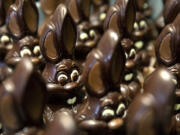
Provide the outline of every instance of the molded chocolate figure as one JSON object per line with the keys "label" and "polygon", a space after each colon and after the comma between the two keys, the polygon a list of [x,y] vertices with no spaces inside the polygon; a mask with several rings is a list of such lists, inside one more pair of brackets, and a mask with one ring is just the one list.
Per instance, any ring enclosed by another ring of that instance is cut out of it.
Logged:
{"label": "molded chocolate figure", "polygon": [[171,66],[175,64],[180,62],[180,58],[179,55],[180,49],[179,45],[180,41],[180,28],[179,24],[180,18],[180,13],[173,22],[165,27],[162,31],[158,38],[156,42],[156,53],[157,59],[160,64],[163,64],[167,66]]}
{"label": "molded chocolate figure", "polygon": [[44,81],[41,76],[41,75],[36,72],[34,67],[30,60],[27,58],[25,58],[20,61],[12,75],[3,81],[1,86],[0,89],[1,90],[0,95],[0,117],[1,121],[7,130],[11,131],[15,131],[27,125],[38,125],[42,123],[42,114],[44,109],[46,98],[46,86]]}
{"label": "molded chocolate figure", "polygon": [[[23,0],[17,0],[15,4],[12,5],[9,11],[8,16],[7,22],[8,28],[9,29],[11,33],[16,39],[13,44],[13,48],[9,51],[5,59],[8,65],[15,65],[24,57],[30,57],[33,63],[37,65],[38,67],[42,65],[43,63],[43,58],[41,54],[39,43],[39,41],[35,34],[37,33],[38,23],[38,14],[37,9],[35,5],[34,1],[30,0],[29,1]],[[30,13],[31,15],[31,20],[28,19]]]}
{"label": "molded chocolate figure", "polygon": [[171,119],[174,102],[174,100],[176,85],[174,82],[175,78],[167,69],[163,68],[159,68],[154,72],[145,80],[144,87],[144,93],[136,97],[130,106],[128,112],[127,127],[127,131],[128,135],[143,135],[147,133],[149,135],[156,135],[161,134],[165,135],[168,134],[168,128],[170,124],[170,119]]}
{"label": "molded chocolate figure", "polygon": [[104,30],[112,29],[113,30],[117,33],[122,37],[129,35],[133,30],[133,26],[135,19],[135,5],[134,0],[116,0],[115,4],[109,8],[105,21],[104,26]]}
{"label": "molded chocolate figure", "polygon": [[53,98],[54,97],[61,97],[60,100],[68,98],[79,92],[76,91],[79,91],[82,86],[82,73],[81,68],[74,60],[73,62],[75,44],[77,35],[76,34],[76,28],[72,18],[71,17],[66,7],[62,4],[60,4],[57,8],[51,20],[44,28],[43,33],[41,37],[40,42],[42,53],[45,58],[47,62],[47,63],[43,72],[43,76],[45,79],[47,84],[49,96]]}
{"label": "molded chocolate figure", "polygon": [[125,57],[124,52],[121,46],[120,38],[118,36],[114,31],[110,30],[108,30],[103,36],[98,44],[97,48],[91,51],[88,56],[85,63],[84,70],[84,76],[86,80],[85,83],[86,83],[87,91],[91,94],[99,97],[103,96],[106,92],[113,89],[113,88],[117,88],[117,87],[121,81],[123,74],[125,61]]}
{"label": "molded chocolate figure", "polygon": [[[34,0],[16,0],[15,4],[11,5],[11,6],[8,12],[7,23],[7,27],[10,32],[14,37],[18,39],[22,38],[26,35],[35,35],[37,33],[38,25],[38,11],[35,4]],[[29,19],[29,15],[31,15],[31,19]]]}
{"label": "molded chocolate figure", "polygon": [[75,55],[76,59],[81,59],[85,60],[86,57],[89,52],[96,46],[100,39],[101,35],[99,29],[94,26],[89,22],[90,14],[90,7],[92,6],[91,1],[92,0],[85,0],[87,1],[81,0],[68,0],[66,5],[67,5],[69,12],[71,16],[76,24],[77,30],[77,40],[75,48]]}

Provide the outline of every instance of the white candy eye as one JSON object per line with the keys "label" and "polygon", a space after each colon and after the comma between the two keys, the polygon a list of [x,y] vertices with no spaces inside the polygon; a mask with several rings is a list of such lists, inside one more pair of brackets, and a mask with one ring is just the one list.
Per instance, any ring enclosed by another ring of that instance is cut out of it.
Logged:
{"label": "white candy eye", "polygon": [[3,43],[7,43],[11,40],[10,39],[7,35],[3,35],[1,38],[1,42]]}
{"label": "white candy eye", "polygon": [[139,26],[137,22],[135,22],[133,27],[134,27],[135,30],[139,30]]}
{"label": "white candy eye", "polygon": [[33,50],[33,53],[37,56],[39,56],[41,54],[40,51],[40,47],[39,46],[35,46]]}
{"label": "white candy eye", "polygon": [[61,85],[65,85],[67,82],[68,78],[66,74],[62,73],[61,73],[57,75],[57,80]]}
{"label": "white candy eye", "polygon": [[83,31],[80,35],[80,39],[83,40],[87,40],[88,38],[88,34],[84,32]]}
{"label": "white candy eye", "polygon": [[140,20],[139,26],[140,24],[140,28],[146,28],[147,26],[147,25],[146,21],[142,20],[141,22]]}
{"label": "white candy eye", "polygon": [[130,58],[135,57],[136,53],[135,49],[131,49],[129,55]]}
{"label": "white candy eye", "polygon": [[101,13],[99,17],[99,18],[102,22],[106,17],[106,13]]}
{"label": "white candy eye", "polygon": [[71,80],[73,81],[77,81],[78,80],[79,72],[77,70],[73,70],[71,74]]}
{"label": "white candy eye", "polygon": [[90,30],[89,34],[91,38],[92,37],[95,37],[96,34],[94,30]]}
{"label": "white candy eye", "polygon": [[20,52],[20,56],[22,57],[27,56],[31,56],[32,53],[31,53],[30,49],[27,48],[23,48]]}

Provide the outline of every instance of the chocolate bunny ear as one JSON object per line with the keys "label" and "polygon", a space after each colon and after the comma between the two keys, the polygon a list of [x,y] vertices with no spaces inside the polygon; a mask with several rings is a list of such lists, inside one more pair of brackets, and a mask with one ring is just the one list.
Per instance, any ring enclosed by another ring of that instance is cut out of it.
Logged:
{"label": "chocolate bunny ear", "polygon": [[76,24],[79,23],[84,19],[88,19],[88,18],[90,14],[91,0],[67,0],[66,4],[69,11],[72,17]]}
{"label": "chocolate bunny ear", "polygon": [[8,29],[12,34],[14,37],[18,38],[22,38],[22,36],[29,34],[36,34],[38,27],[38,11],[36,6],[34,0],[16,0],[16,3],[11,6],[8,13],[7,21],[7,25]]}
{"label": "chocolate bunny ear", "polygon": [[46,59],[47,60],[53,62],[57,62],[61,59],[66,57],[70,57],[72,58],[74,54],[74,50],[76,38],[76,28],[74,23],[73,20],[69,14],[67,9],[65,5],[61,4],[56,8],[56,10],[53,15],[53,16],[49,22],[50,23],[47,23],[43,30],[42,34],[40,38],[40,45],[41,47],[42,53]]}
{"label": "chocolate bunny ear", "polygon": [[164,17],[165,23],[168,24],[172,22],[173,22],[173,21],[176,17],[180,11],[180,0],[166,0],[163,13]]}
{"label": "chocolate bunny ear", "polygon": [[11,5],[16,1],[14,0],[0,0],[0,26],[4,24],[5,24],[5,19],[7,15],[7,13],[9,9],[10,5]]}
{"label": "chocolate bunny ear", "polygon": [[0,96],[1,94],[0,103],[0,115],[1,121],[7,129],[12,130],[17,130],[28,124],[28,125],[41,123],[42,114],[44,109],[46,98],[46,87],[45,83],[40,74],[37,73],[34,68],[33,64],[32,64],[30,59],[24,58],[17,66],[15,70],[12,75],[4,81],[3,81],[2,85],[0,89],[1,91]]}
{"label": "chocolate bunny ear", "polygon": [[52,15],[56,8],[60,3],[64,3],[66,1],[64,0],[40,0],[41,6],[43,10],[44,13],[48,16]]}
{"label": "chocolate bunny ear", "polygon": [[107,16],[105,20],[104,27],[105,30],[109,29],[109,28],[114,30],[116,32],[122,36],[122,35],[126,35],[131,33],[133,30],[133,25],[135,21],[135,5],[134,0],[116,0],[115,5],[111,6],[107,14]]}
{"label": "chocolate bunny ear", "polygon": [[180,33],[180,26],[178,24],[180,20],[180,13],[176,18],[173,23],[168,25],[163,29],[156,42],[156,54],[158,62],[167,65],[165,66],[170,66],[176,63],[180,60],[179,56],[180,50],[179,43],[180,45],[180,37],[179,39]]}
{"label": "chocolate bunny ear", "polygon": [[113,31],[112,30],[108,30],[103,36],[99,43],[97,48],[91,52],[90,53],[87,58],[84,68],[84,75],[86,79],[87,77],[86,84],[86,85],[90,94],[92,94],[96,96],[103,96],[109,89],[117,87],[119,84],[123,75],[125,63],[125,59],[124,52],[122,48],[120,43],[120,39],[117,34]]}

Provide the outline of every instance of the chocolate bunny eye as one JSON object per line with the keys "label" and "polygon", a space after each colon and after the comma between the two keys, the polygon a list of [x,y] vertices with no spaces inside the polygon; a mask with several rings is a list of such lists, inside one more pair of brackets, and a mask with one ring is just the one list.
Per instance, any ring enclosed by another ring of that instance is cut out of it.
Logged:
{"label": "chocolate bunny eye", "polygon": [[139,24],[139,25],[141,29],[145,29],[147,26],[147,24],[145,20],[141,20]]}
{"label": "chocolate bunny eye", "polygon": [[78,80],[79,74],[78,70],[74,69],[71,74],[71,80],[74,82]]}
{"label": "chocolate bunny eye", "polygon": [[57,80],[61,85],[65,85],[66,84],[68,80],[68,75],[67,77],[66,73],[62,72],[59,72],[57,75]]}
{"label": "chocolate bunny eye", "polygon": [[82,32],[80,35],[80,39],[83,41],[87,40],[88,38],[88,34],[86,32]]}
{"label": "chocolate bunny eye", "polygon": [[20,55],[21,57],[30,56],[32,55],[31,50],[28,48],[24,47],[20,52]]}
{"label": "chocolate bunny eye", "polygon": [[41,55],[40,46],[36,45],[33,50],[34,55],[39,56]]}

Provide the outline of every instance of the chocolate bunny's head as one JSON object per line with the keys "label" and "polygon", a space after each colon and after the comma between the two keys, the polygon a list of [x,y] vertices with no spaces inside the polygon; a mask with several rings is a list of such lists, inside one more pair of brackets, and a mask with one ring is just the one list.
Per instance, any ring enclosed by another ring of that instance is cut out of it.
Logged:
{"label": "chocolate bunny's head", "polygon": [[40,44],[43,56],[44,56],[47,62],[47,63],[43,72],[43,76],[45,79],[47,84],[49,95],[53,95],[60,96],[63,98],[65,98],[80,87],[81,73],[80,67],[79,67],[75,61],[73,61],[75,44],[76,40],[76,28],[72,18],[71,17],[65,5],[61,4],[57,7],[57,8],[48,24],[44,27],[42,35],[40,39]]}
{"label": "chocolate bunny's head", "polygon": [[90,14],[91,0],[83,1],[85,0],[68,0],[66,5],[67,5],[69,11],[74,21],[77,25],[77,41],[75,46],[75,50],[76,54],[75,55],[77,59],[85,59],[87,55],[97,44],[99,40],[101,35],[99,30],[90,23],[89,20]]}
{"label": "chocolate bunny's head", "polygon": [[13,65],[17,64],[21,59],[23,57],[30,57],[33,63],[38,64],[36,63],[41,64],[42,56],[40,50],[39,41],[35,34],[36,34],[38,26],[38,13],[37,9],[33,0],[17,0],[15,4],[11,5],[10,9],[9,10],[7,20],[7,26],[9,31],[13,36],[15,38],[15,42],[13,43],[13,47],[11,51],[7,54],[6,58],[5,58],[8,64]]}

